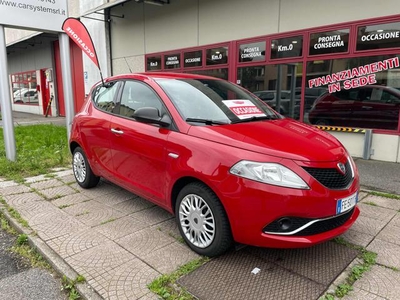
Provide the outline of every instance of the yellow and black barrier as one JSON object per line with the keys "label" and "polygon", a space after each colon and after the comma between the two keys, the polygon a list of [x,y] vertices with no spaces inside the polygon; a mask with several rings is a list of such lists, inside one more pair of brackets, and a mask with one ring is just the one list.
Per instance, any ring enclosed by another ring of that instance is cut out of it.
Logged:
{"label": "yellow and black barrier", "polygon": [[347,132],[361,133],[365,134],[366,133],[366,129],[357,128],[345,127],[334,126],[330,126],[314,125],[316,127],[322,130],[327,131]]}

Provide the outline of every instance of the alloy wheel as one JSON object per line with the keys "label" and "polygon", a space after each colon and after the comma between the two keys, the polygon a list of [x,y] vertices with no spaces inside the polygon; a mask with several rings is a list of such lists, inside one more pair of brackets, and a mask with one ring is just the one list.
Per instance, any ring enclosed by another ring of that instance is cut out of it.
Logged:
{"label": "alloy wheel", "polygon": [[182,231],[190,243],[199,248],[205,248],[212,244],[215,237],[215,220],[211,209],[203,198],[194,194],[188,194],[182,200],[179,209],[179,219]]}

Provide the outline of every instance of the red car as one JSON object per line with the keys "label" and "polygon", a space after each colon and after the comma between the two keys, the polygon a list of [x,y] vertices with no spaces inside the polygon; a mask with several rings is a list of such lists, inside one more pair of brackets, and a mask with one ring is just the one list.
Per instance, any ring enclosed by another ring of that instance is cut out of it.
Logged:
{"label": "red car", "polygon": [[224,80],[198,75],[170,73],[145,73],[121,75],[109,78],[93,87],[82,109],[74,118],[70,139],[70,149],[73,154],[73,171],[78,184],[84,188],[93,188],[102,177],[162,207],[175,215],[180,232],[191,249],[202,255],[213,256],[220,255],[231,247],[234,242],[264,247],[286,248],[310,246],[333,238],[345,232],[355,221],[359,214],[357,205],[359,189],[359,178],[356,166],[347,151],[334,137],[313,127],[281,116],[260,100],[242,88]]}
{"label": "red car", "polygon": [[321,125],[327,125],[344,126],[381,129],[397,130],[399,121],[400,99],[400,91],[394,88],[380,85],[367,85],[362,87],[330,93],[325,93],[317,99],[309,113],[308,118],[312,124]]}

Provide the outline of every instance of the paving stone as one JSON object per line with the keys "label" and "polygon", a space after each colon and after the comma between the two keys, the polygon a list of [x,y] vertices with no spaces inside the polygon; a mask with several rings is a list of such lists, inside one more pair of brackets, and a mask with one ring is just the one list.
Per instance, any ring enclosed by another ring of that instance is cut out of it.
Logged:
{"label": "paving stone", "polygon": [[400,213],[399,211],[391,221],[389,224],[395,226],[400,227]]}
{"label": "paving stone", "polygon": [[152,226],[156,228],[162,232],[177,239],[181,238],[181,235],[176,222],[175,218],[162,222]]}
{"label": "paving stone", "polygon": [[62,177],[70,175],[73,175],[73,171],[72,169],[68,169],[66,170],[55,170],[55,172],[53,172],[54,175],[58,177]]}
{"label": "paving stone", "polygon": [[30,192],[28,193],[19,194],[13,195],[8,195],[3,197],[7,204],[15,208],[17,208],[26,203],[31,202],[39,201],[43,201],[46,199],[34,192]]}
{"label": "paving stone", "polygon": [[375,219],[363,216],[360,215],[356,221],[351,228],[352,229],[359,232],[376,236],[386,225],[390,220],[390,219],[383,221],[384,220]]}
{"label": "paving stone", "polygon": [[368,193],[366,192],[361,191],[360,193],[359,191],[359,201],[363,201],[361,200],[366,197],[367,195],[368,197]]}
{"label": "paving stone", "polygon": [[143,254],[140,255],[141,259],[151,266],[156,270],[163,274],[170,273],[176,270],[181,266],[195,259],[201,258],[187,246],[178,242],[174,242],[169,244],[162,248],[153,251],[147,255],[143,256]]}
{"label": "paving stone", "polygon": [[350,291],[348,295],[347,295],[340,299],[347,300],[385,300],[386,298],[381,297],[377,295],[361,289],[355,288],[353,286],[353,291]]}
{"label": "paving stone", "polygon": [[376,238],[367,248],[367,250],[372,251],[378,254],[376,261],[378,263],[388,267],[394,267],[400,269],[400,246],[396,244],[392,243],[379,239]]}
{"label": "paving stone", "polygon": [[9,187],[16,186],[20,185],[19,184],[13,181],[6,181],[2,180],[1,182],[0,180],[0,194],[2,194],[3,189]]}
{"label": "paving stone", "polygon": [[120,211],[129,213],[129,214],[147,209],[155,206],[155,204],[142,198],[138,197],[127,200],[112,206],[114,208]]}
{"label": "paving stone", "polygon": [[36,176],[24,178],[26,184],[27,183],[33,183],[42,181],[50,179],[45,175],[39,175],[37,176]]}
{"label": "paving stone", "polygon": [[99,203],[93,200],[81,203],[62,209],[62,210],[75,217],[82,222],[89,226],[94,226],[99,225],[106,222],[120,218],[127,215],[123,213],[105,205]]}
{"label": "paving stone", "polygon": [[135,195],[128,191],[124,190],[116,190],[114,192],[99,196],[93,199],[105,205],[112,206],[114,207],[116,205],[125,201],[125,200],[137,198],[138,196]]}
{"label": "paving stone", "polygon": [[371,270],[363,274],[362,278],[355,282],[354,287],[379,296],[385,299],[392,300],[398,300],[400,293],[400,272],[389,269],[382,266],[374,265]]}
{"label": "paving stone", "polygon": [[400,200],[377,196],[373,195],[370,195],[363,200],[365,202],[370,202],[382,207],[398,211],[400,210]]}
{"label": "paving stone", "polygon": [[69,206],[80,203],[85,202],[90,200],[90,198],[85,195],[81,193],[77,193],[75,194],[66,196],[52,200],[51,202],[54,206],[58,207]]}
{"label": "paving stone", "polygon": [[393,217],[396,213],[396,211],[389,209],[370,205],[361,203],[357,206],[359,207],[361,212],[360,216],[383,221],[388,221],[393,218]]}
{"label": "paving stone", "polygon": [[[57,214],[59,210],[55,208],[48,201],[44,200],[43,201],[39,201],[29,202],[18,205],[18,207],[14,206],[20,214],[23,219],[27,221],[30,225],[42,222],[46,222],[44,220],[38,219],[37,218],[38,215],[54,213]],[[37,221],[33,221],[31,220],[36,219],[38,220]]]}
{"label": "paving stone", "polygon": [[71,187],[64,185],[63,186],[55,187],[47,189],[44,189],[40,191],[47,199],[52,199],[57,198],[68,195],[76,194],[78,192]]}
{"label": "paving stone", "polygon": [[62,257],[65,258],[77,254],[94,247],[104,244],[110,240],[105,236],[90,228],[85,228],[82,225],[82,230],[77,231],[70,234],[61,236],[48,241],[47,244]]}
{"label": "paving stone", "polygon": [[12,185],[1,188],[0,189],[0,195],[4,195],[3,196],[7,195],[11,195],[25,193],[31,192],[31,189],[28,187],[24,185]]}
{"label": "paving stone", "polygon": [[47,180],[36,182],[30,184],[30,187],[35,189],[38,190],[42,190],[47,189],[53,187],[57,187],[65,184],[61,181],[56,179],[47,179]]}
{"label": "paving stone", "polygon": [[103,298],[112,300],[131,299],[159,299],[158,297],[154,298],[142,298],[148,295],[156,296],[150,293],[147,287],[152,281],[161,275],[160,273],[138,259],[136,258],[116,268],[93,278],[89,278],[88,282],[98,291]]}
{"label": "paving stone", "polygon": [[353,229],[353,227],[348,230],[348,231],[341,235],[346,241],[355,245],[366,247],[370,244],[375,237],[375,236],[365,233],[359,232]]}
{"label": "paving stone", "polygon": [[57,178],[65,183],[71,183],[76,182],[75,176],[72,174],[68,174],[70,175],[60,176]]}
{"label": "paving stone", "polygon": [[111,272],[114,269],[122,266],[130,261],[134,260],[136,257],[112,241],[107,242],[71,256],[65,259],[70,266],[74,268],[76,272],[88,278],[95,279],[103,274]]}
{"label": "paving stone", "polygon": [[[390,222],[377,236],[376,238],[379,239],[392,243],[394,243],[400,246],[400,227],[391,225],[390,226]],[[400,252],[399,255],[400,257]]]}
{"label": "paving stone", "polygon": [[150,225],[154,225],[173,218],[173,215],[168,212],[165,210],[157,206],[155,206],[132,214],[130,215],[137,219],[149,224]]}
{"label": "paving stone", "polygon": [[175,242],[175,239],[171,237],[166,235],[158,230],[154,228],[146,228],[116,240],[117,243],[127,250],[139,257],[142,257],[151,253],[165,246]]}
{"label": "paving stone", "polygon": [[309,248],[293,249],[269,249],[253,247],[248,247],[243,250],[244,251],[261,258],[267,261],[278,265],[290,271],[311,279],[312,280],[321,284],[328,285],[356,258],[358,251],[334,242],[327,242]]}
{"label": "paving stone", "polygon": [[85,194],[89,197],[93,199],[116,192],[117,191],[121,190],[121,188],[115,185],[109,183],[102,180],[101,179],[99,183],[96,187],[89,189],[84,189],[80,188],[80,192],[81,192]]}
{"label": "paving stone", "polygon": [[72,234],[84,228],[84,225],[72,217],[64,218],[60,219],[58,218],[54,218],[48,219],[46,223],[41,223],[37,225],[30,225],[37,233],[40,238],[46,241],[65,235]]}
{"label": "paving stone", "polygon": [[148,226],[148,224],[142,222],[129,216],[126,216],[108,223],[94,227],[95,230],[101,233],[112,240],[118,239],[138,231]]}

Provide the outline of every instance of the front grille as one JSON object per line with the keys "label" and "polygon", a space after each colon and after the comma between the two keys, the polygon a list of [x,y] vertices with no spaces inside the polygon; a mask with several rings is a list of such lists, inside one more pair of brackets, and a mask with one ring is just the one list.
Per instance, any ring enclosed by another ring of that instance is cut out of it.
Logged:
{"label": "front grille", "polygon": [[307,218],[290,217],[286,218],[291,220],[291,224],[290,228],[286,230],[282,230],[279,222],[283,219],[276,220],[265,227],[264,227],[263,231],[266,233],[278,234],[283,234],[291,236],[308,236],[326,232],[341,226],[351,217],[354,211],[354,208],[349,211],[345,213],[331,218],[320,220],[314,223],[300,231],[293,234],[288,233],[295,231],[305,225],[317,219]]}
{"label": "front grille", "polygon": [[344,175],[336,168],[323,168],[303,167],[303,169],[309,173],[313,177],[323,185],[330,189],[346,189],[350,184],[353,178],[352,173],[352,169],[348,160],[345,165],[346,171]]}

